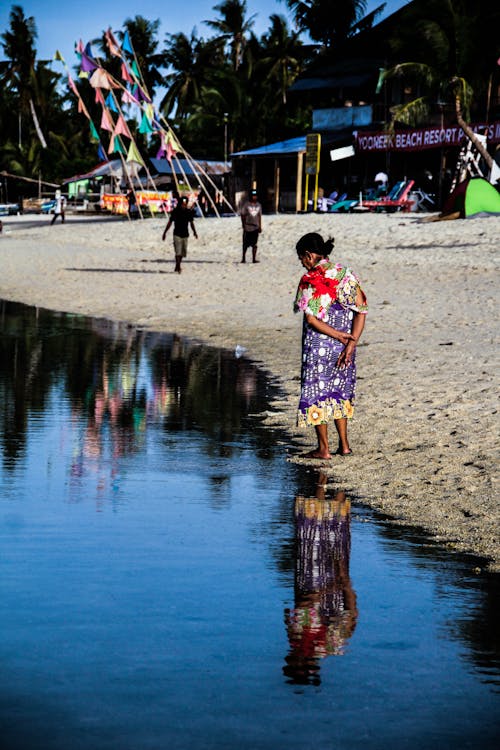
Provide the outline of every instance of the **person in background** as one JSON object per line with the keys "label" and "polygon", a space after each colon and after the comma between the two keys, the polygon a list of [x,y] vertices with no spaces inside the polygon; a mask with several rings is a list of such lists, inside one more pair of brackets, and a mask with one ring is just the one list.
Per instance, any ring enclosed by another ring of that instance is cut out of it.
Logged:
{"label": "person in background", "polygon": [[172,224],[174,224],[173,236],[175,257],[175,267],[174,272],[181,273],[181,262],[187,255],[188,239],[190,226],[193,235],[197,240],[198,236],[194,224],[194,210],[188,207],[188,198],[185,196],[181,196],[175,207],[170,214],[169,220],[162,236],[164,242],[168,231]]}
{"label": "person in background", "polygon": [[386,195],[388,188],[388,183],[389,179],[387,174],[383,171],[379,171],[375,176],[374,181],[378,196],[379,195]]}
{"label": "person in background", "polygon": [[134,190],[130,189],[127,193],[128,207],[129,218],[133,220],[138,218],[138,212],[137,199]]}
{"label": "person in background", "polygon": [[250,193],[250,200],[245,203],[242,208],[240,213],[243,231],[242,263],[246,263],[246,251],[250,246],[252,249],[252,262],[257,264],[257,253],[258,237],[262,230],[262,207],[258,200],[257,191],[253,188]]}
{"label": "person in background", "polygon": [[301,391],[298,414],[298,426],[314,426],[319,446],[304,456],[315,459],[331,459],[328,435],[328,423],[333,421],[338,434],[338,449],[334,452],[342,457],[351,454],[347,433],[347,421],[353,416],[356,379],[356,347],[364,327],[367,308],[366,297],[355,274],[348,268],[329,260],[329,255],[334,245],[333,238],[326,241],[317,233],[308,233],[300,238],[296,246],[298,258],[305,270],[298,287],[294,305],[295,312],[303,312]]}
{"label": "person in background", "polygon": [[63,224],[65,221],[65,208],[66,200],[64,196],[62,195],[60,190],[56,190],[55,197],[55,203],[54,214],[53,218],[51,222],[51,226],[53,225],[58,217],[60,217]]}

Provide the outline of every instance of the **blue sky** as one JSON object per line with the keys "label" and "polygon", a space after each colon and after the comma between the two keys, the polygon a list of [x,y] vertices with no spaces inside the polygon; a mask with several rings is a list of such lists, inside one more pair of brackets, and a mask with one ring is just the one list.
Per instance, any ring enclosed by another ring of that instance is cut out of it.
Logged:
{"label": "blue sky", "polygon": [[[202,20],[217,17],[212,8],[221,0],[189,0],[185,2],[162,3],[157,0],[122,0],[118,2],[107,0],[101,2],[92,0],[28,0],[11,3],[6,0],[0,0],[0,29],[5,29],[8,24],[10,11],[13,4],[20,4],[27,16],[34,16],[38,31],[37,49],[39,59],[51,59],[58,48],[71,66],[74,62],[74,42],[81,37],[86,42],[99,36],[104,29],[110,26],[114,30],[120,29],[124,20],[139,14],[150,20],[161,19],[160,38],[162,42],[166,34],[181,31],[189,34],[195,26],[199,35],[209,37],[212,33]],[[285,3],[274,0],[247,0],[248,15],[256,14],[254,29],[257,34],[263,33],[268,27],[268,17],[275,12],[292,19]],[[407,0],[388,0],[385,15],[403,5]],[[368,0],[368,11],[376,7],[381,3]]]}

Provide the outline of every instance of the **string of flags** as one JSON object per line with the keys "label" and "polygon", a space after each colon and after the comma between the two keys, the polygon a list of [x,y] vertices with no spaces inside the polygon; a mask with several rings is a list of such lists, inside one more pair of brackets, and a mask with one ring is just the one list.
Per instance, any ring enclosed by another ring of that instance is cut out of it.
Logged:
{"label": "string of flags", "polygon": [[[152,185],[156,189],[145,160],[141,154],[135,138],[127,122],[123,108],[136,107],[139,114],[137,131],[148,139],[154,136],[159,137],[158,159],[166,159],[171,163],[175,160],[176,164],[190,190],[189,180],[177,156],[181,152],[195,173],[202,173],[205,179],[217,189],[210,177],[182,148],[175,134],[165,118],[158,113],[147,89],[128,31],[123,32],[121,44],[109,27],[104,36],[109,54],[120,61],[120,78],[115,78],[103,65],[98,56],[94,54],[90,43],[85,44],[80,39],[75,45],[75,52],[79,60],[79,79],[86,80],[95,93],[95,101],[101,108],[99,126],[93,121],[80,92],[60,51],[56,51],[54,59],[64,64],[69,87],[76,98],[78,111],[88,119],[91,140],[97,144],[98,157],[102,161],[109,161],[112,156],[118,157],[137,173],[137,168],[144,168]],[[219,216],[218,210],[209,193],[205,191],[208,199]],[[172,168],[173,179],[177,185],[176,169]],[[126,169],[131,189],[136,190]],[[230,209],[234,210],[227,200],[223,197]]]}

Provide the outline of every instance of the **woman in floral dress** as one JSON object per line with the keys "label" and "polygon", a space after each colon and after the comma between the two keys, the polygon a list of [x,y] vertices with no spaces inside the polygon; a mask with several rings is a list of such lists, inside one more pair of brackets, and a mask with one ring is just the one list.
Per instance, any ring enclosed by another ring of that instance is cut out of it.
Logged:
{"label": "woman in floral dress", "polygon": [[310,233],[303,236],[296,245],[298,257],[306,271],[299,284],[293,310],[304,312],[302,348],[301,394],[299,406],[298,421],[300,425],[315,427],[319,447],[305,455],[310,458],[331,459],[328,437],[328,423],[333,419],[339,438],[337,454],[344,456],[351,453],[347,433],[347,420],[353,417],[356,377],[355,351],[364,326],[367,309],[366,297],[355,274],[348,268],[330,261],[328,257],[334,245],[332,238],[326,241],[318,233]]}

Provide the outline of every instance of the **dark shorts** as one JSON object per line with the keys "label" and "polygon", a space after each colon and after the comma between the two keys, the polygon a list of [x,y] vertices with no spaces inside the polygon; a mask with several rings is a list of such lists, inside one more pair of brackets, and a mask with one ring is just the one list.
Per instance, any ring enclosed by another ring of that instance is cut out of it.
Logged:
{"label": "dark shorts", "polygon": [[243,231],[243,248],[246,249],[249,247],[256,247],[258,242],[258,235],[259,233],[257,229],[253,231]]}

